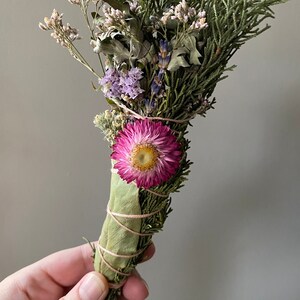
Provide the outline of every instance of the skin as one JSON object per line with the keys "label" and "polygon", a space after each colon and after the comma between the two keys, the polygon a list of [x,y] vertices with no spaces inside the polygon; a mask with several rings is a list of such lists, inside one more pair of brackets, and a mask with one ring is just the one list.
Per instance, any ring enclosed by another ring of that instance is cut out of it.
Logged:
{"label": "skin", "polygon": [[[59,299],[64,300],[104,300],[108,291],[108,285],[107,281],[103,275],[93,271],[93,263],[91,257],[91,247],[87,244],[81,246],[60,251],[50,255],[33,264],[22,269],[4,279],[0,284],[0,300],[31,300],[36,299],[51,300],[55,300]],[[122,295],[119,300],[143,300],[147,298],[149,294],[147,284],[135,270],[125,283],[122,289]],[[89,293],[83,295],[81,287],[89,278],[98,291],[92,295]],[[152,243],[145,252],[143,261],[150,259],[156,250]]]}

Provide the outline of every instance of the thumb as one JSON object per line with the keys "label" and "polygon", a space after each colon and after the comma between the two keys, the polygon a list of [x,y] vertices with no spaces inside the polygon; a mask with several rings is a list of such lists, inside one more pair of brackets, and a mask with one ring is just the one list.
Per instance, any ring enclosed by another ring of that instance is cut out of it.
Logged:
{"label": "thumb", "polygon": [[104,300],[108,293],[108,285],[107,281],[103,275],[99,273],[95,272],[91,272],[87,274],[70,290],[70,291],[67,295],[60,299],[61,300]]}

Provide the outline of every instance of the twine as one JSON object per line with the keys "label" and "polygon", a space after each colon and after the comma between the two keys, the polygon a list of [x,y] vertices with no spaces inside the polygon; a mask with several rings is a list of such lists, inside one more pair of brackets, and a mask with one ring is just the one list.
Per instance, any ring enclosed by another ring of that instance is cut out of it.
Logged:
{"label": "twine", "polygon": [[153,212],[146,214],[141,214],[131,215],[125,214],[114,212],[113,213],[107,205],[107,211],[109,215],[112,215],[116,217],[120,217],[130,219],[141,219],[150,217],[158,213],[163,209],[161,208]]}
{"label": "twine", "polygon": [[164,198],[168,198],[170,196],[168,195],[159,193],[155,191],[148,189],[146,189],[146,191],[151,193],[157,196]]}
{"label": "twine", "polygon": [[[128,259],[136,257],[143,253],[145,250],[145,248],[140,250],[133,254],[118,254],[111,251],[107,249],[100,245],[100,241],[99,240],[96,248],[103,262],[109,269],[118,274],[124,276],[128,277],[131,273],[126,273],[118,270],[111,265],[107,260],[105,260],[103,253],[104,252],[112,256],[122,258]],[[121,223],[117,218],[118,217],[130,219],[138,219],[147,218],[152,216],[160,212],[162,208],[149,214],[131,215],[112,212],[108,206],[107,207],[107,212],[113,219],[118,225],[127,231],[139,236],[151,236],[154,234],[150,233],[140,233],[133,230]],[[125,280],[119,284],[109,283],[109,287],[115,289],[122,287],[126,280]]]}
{"label": "twine", "polygon": [[147,118],[150,120],[156,120],[167,121],[175,123],[181,124],[191,121],[193,118],[194,120],[195,115],[192,116],[186,119],[173,119],[169,118],[157,117],[144,117]]}
{"label": "twine", "polygon": [[118,274],[124,276],[128,277],[131,273],[125,273],[120,271],[116,269],[106,261],[100,248],[98,246],[97,248],[98,252],[102,260],[109,269]]}
{"label": "twine", "polygon": [[114,101],[114,103],[125,111],[129,113],[135,117],[135,118],[145,120],[143,119],[155,120],[166,121],[181,124],[188,122],[195,118],[197,112],[190,117],[185,119],[175,119],[159,117],[150,117],[142,116],[134,111],[130,109],[124,105],[116,101]]}
{"label": "twine", "polygon": [[[110,251],[101,246],[98,240],[97,250],[102,260],[109,269],[118,274],[127,277],[131,275],[131,273],[128,273],[122,272],[113,267],[112,265],[107,262],[104,257],[102,251],[107,253],[115,257],[126,258],[130,259],[131,258],[135,257],[143,253],[145,249],[143,249],[136,253],[132,255],[117,254]],[[126,279],[117,284],[116,283],[108,282],[108,284],[109,288],[114,289],[118,289],[122,287],[125,283],[127,279],[128,278],[124,278]]]}
{"label": "twine", "polygon": [[[128,277],[132,273],[125,273],[120,271],[116,269],[110,264],[106,261],[103,255],[102,251],[107,253],[115,257],[124,258],[130,259],[140,255],[141,254],[145,251],[147,247],[131,255],[119,254],[113,252],[101,246],[98,240],[97,249],[97,250],[101,258],[107,267],[114,272],[121,275]],[[125,283],[127,279],[124,280],[117,284],[116,283],[108,282],[109,288],[114,289],[118,289],[122,287]]]}
{"label": "twine", "polygon": [[98,243],[97,247],[100,248],[97,250],[101,251],[100,250],[109,254],[112,256],[116,257],[129,259],[132,258],[136,257],[143,253],[145,249],[143,249],[131,255],[119,254],[113,252],[103,247]]}
{"label": "twine", "polygon": [[[103,255],[103,252],[105,252],[115,257],[124,258],[130,259],[135,257],[138,256],[143,253],[145,249],[143,249],[131,255],[119,254],[117,254],[101,246],[98,240],[97,250],[101,258],[107,267],[114,272],[121,275],[128,277],[131,273],[125,273],[120,271],[115,268],[110,264],[106,261]],[[125,281],[123,283],[117,284],[111,283],[110,285],[111,287],[116,289],[119,288],[123,285]]]}
{"label": "twine", "polygon": [[[156,211],[146,214],[124,214],[116,212],[111,211],[108,205],[107,208],[107,213],[120,227],[129,232],[135,235],[140,236],[152,236],[154,233],[141,233],[133,230],[125,225],[116,218],[118,217],[128,219],[141,219],[148,218],[158,213],[162,210],[162,207]],[[138,256],[142,254],[146,249],[142,249],[133,254],[121,254],[115,253],[107,249],[100,245],[100,240],[99,240],[96,248],[103,262],[109,269],[117,274],[127,277],[132,273],[126,273],[118,270],[111,265],[104,257],[103,253],[106,253],[114,257],[121,258],[130,259]],[[122,287],[126,281],[126,279],[121,282],[122,283],[117,284],[109,282],[109,287],[113,289],[118,289]],[[147,191],[157,196],[168,199],[169,195],[164,195],[149,189],[145,191]],[[111,172],[114,173],[118,173],[117,169],[113,168],[112,167]]]}
{"label": "twine", "polygon": [[129,219],[137,219],[146,218],[151,216],[159,212],[160,210],[149,214],[141,215],[129,215],[112,212],[108,206],[107,208],[107,212],[116,223],[125,230],[135,235],[142,236],[151,236],[154,234],[150,233],[143,233],[137,232],[131,229],[119,221],[116,216]]}

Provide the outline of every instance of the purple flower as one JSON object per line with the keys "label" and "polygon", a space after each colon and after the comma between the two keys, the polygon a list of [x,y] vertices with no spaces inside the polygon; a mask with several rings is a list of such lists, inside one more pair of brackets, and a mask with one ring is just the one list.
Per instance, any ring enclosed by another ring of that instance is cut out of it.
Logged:
{"label": "purple flower", "polygon": [[150,99],[146,98],[145,100],[144,98],[143,104],[144,102],[145,111],[147,115],[151,114],[155,109],[156,108],[156,104],[155,101],[154,101]]}
{"label": "purple flower", "polygon": [[124,94],[132,99],[134,99],[138,97],[144,90],[140,88],[139,84],[135,84],[133,85],[124,85],[122,90],[122,94]]}
{"label": "purple flower", "polygon": [[133,68],[127,71],[121,72],[115,69],[108,69],[106,72],[104,77],[100,80],[100,84],[102,85],[102,89],[106,97],[111,98],[119,98],[123,96],[130,97],[128,98],[134,99],[140,95],[144,90],[140,88],[140,84],[139,80],[143,78],[141,69],[137,68]]}
{"label": "purple flower", "polygon": [[147,119],[143,120],[137,120],[133,123],[127,123],[123,130],[119,132],[113,147],[112,159],[116,160],[115,167],[118,171],[119,176],[128,183],[135,181],[137,186],[146,189],[162,184],[171,178],[176,172],[179,167],[182,153],[180,149],[180,145],[177,141],[170,128],[164,125],[160,122],[154,122]]}
{"label": "purple flower", "polygon": [[138,81],[143,78],[143,71],[142,73],[141,69],[137,68],[133,68],[129,70],[128,73],[128,77],[132,79],[133,80]]}
{"label": "purple flower", "polygon": [[120,76],[119,72],[115,69],[108,69],[105,74],[105,75],[99,82],[102,87],[102,91],[103,91],[105,96],[109,98],[117,98],[121,96],[120,85]]}
{"label": "purple flower", "polygon": [[158,53],[158,57],[159,61],[158,66],[159,64],[159,68],[164,69],[166,69],[171,59],[171,54],[169,50],[169,46],[168,41],[164,40],[160,40],[160,53]]}
{"label": "purple flower", "polygon": [[157,76],[155,76],[151,84],[151,89],[152,93],[156,95],[159,94],[160,91],[163,85],[164,70],[162,69],[160,69]]}
{"label": "purple flower", "polygon": [[140,84],[139,80],[143,78],[141,69],[137,68],[133,68],[125,72],[124,72],[120,78],[120,84],[122,88],[122,93],[131,98],[134,99],[140,94],[144,91],[144,90],[140,88]]}

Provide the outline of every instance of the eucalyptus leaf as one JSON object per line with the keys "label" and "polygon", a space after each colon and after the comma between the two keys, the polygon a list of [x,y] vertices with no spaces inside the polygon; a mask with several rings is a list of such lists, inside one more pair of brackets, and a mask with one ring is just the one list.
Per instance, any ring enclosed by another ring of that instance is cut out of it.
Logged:
{"label": "eucalyptus leaf", "polygon": [[115,39],[107,39],[103,41],[101,41],[100,46],[100,50],[103,54],[108,55],[113,55],[115,61],[119,64],[123,62],[125,60],[130,58],[130,54],[129,52],[121,42]]}
{"label": "eucalyptus leaf", "polygon": [[141,50],[142,44],[132,39],[131,38],[129,42],[130,46],[130,56],[133,58],[137,58]]}
{"label": "eucalyptus leaf", "polygon": [[184,47],[181,47],[177,49],[172,51],[171,59],[167,69],[169,70],[167,71],[173,72],[177,70],[181,67],[189,67],[189,64],[184,57],[187,51]]}
{"label": "eucalyptus leaf", "polygon": [[[118,255],[132,255],[136,253],[139,239],[139,236],[130,232],[121,226],[108,214],[103,224],[101,236],[99,242],[101,246],[109,251]],[[112,172],[111,179],[111,185],[110,198],[108,204],[108,206],[112,212],[131,215],[140,215],[141,211],[139,201],[139,190],[134,183],[128,184],[123,180],[122,180],[118,174]],[[101,272],[108,280],[113,282],[116,274],[102,259],[99,253],[99,248],[95,253],[94,266],[96,271]],[[103,256],[106,262],[116,270],[123,270],[128,264],[130,258],[118,257],[105,252],[103,252]],[[141,226],[141,219],[137,219],[118,217],[118,220],[125,226],[136,232],[140,232]]]}
{"label": "eucalyptus leaf", "polygon": [[138,57],[138,62],[142,64],[142,65],[146,65],[148,63],[152,61],[153,57],[156,53],[154,45],[149,45],[151,44],[147,41],[146,40],[143,44],[143,46],[140,53]]}
{"label": "eucalyptus leaf", "polygon": [[189,53],[190,53],[190,57],[189,60],[190,64],[199,65],[200,65],[199,57],[201,57],[201,55],[197,48],[197,42],[195,36],[187,34],[186,34],[183,40],[183,45],[187,48]]}
{"label": "eucalyptus leaf", "polygon": [[118,36],[122,36],[122,33],[118,31],[114,30],[116,29],[112,29],[110,30],[109,30],[98,35],[98,37],[101,41],[105,41],[103,40],[111,38],[113,39]]}
{"label": "eucalyptus leaf", "polygon": [[140,30],[141,24],[136,20],[138,19],[133,18],[129,18],[125,21],[127,21],[127,25],[129,26],[130,30],[130,34],[135,37],[135,39],[142,43],[143,39],[143,31]]}

